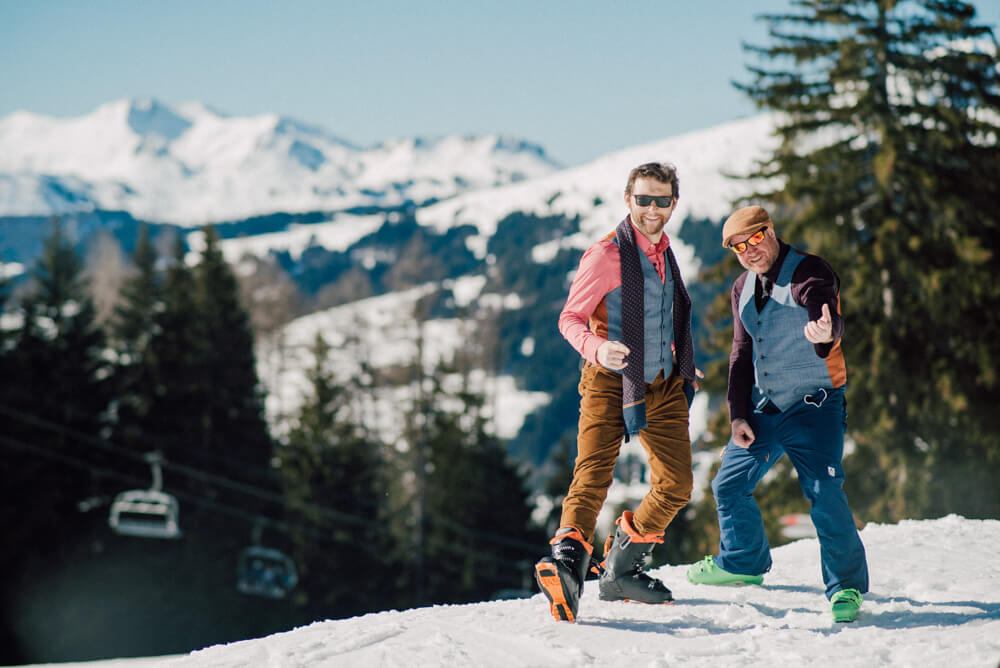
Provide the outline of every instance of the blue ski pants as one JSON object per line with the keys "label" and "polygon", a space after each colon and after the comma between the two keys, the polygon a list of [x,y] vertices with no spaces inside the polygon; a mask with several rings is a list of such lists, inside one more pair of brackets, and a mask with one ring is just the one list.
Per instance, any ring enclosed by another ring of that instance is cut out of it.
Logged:
{"label": "blue ski pants", "polygon": [[720,549],[714,563],[729,572],[751,575],[763,574],[770,569],[772,562],[760,511],[753,495],[754,489],[767,472],[783,455],[787,454],[796,471],[804,495],[811,505],[810,515],[819,539],[822,574],[827,598],[840,589],[853,588],[863,593],[868,591],[869,578],[865,551],[843,491],[844,473],[842,466],[843,440],[846,423],[846,407],[843,388],[826,392],[824,401],[811,397],[812,402],[801,401],[786,411],[771,413],[755,410],[748,421],[756,437],[748,450],[729,442],[724,452],[721,467],[712,482],[720,529]]}

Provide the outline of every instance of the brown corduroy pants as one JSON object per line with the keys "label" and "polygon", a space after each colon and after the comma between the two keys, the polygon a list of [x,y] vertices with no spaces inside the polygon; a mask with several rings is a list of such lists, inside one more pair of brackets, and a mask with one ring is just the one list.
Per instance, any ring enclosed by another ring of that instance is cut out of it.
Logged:
{"label": "brown corduroy pants", "polygon": [[[579,387],[581,397],[577,455],[571,486],[562,504],[561,525],[578,528],[588,541],[592,541],[598,514],[606,498],[624,435],[624,422],[622,414],[622,376],[587,362],[582,372]],[[633,524],[640,535],[661,534],[679,511],[689,502],[693,484],[688,405],[682,389],[684,380],[675,373],[664,380],[662,373],[646,387],[647,427],[639,433],[639,440],[647,454],[650,470],[650,489],[634,512]]]}

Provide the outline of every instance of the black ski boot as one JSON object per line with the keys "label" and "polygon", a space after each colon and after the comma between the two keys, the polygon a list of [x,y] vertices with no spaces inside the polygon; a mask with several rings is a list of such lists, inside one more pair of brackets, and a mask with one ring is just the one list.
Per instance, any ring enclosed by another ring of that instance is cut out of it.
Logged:
{"label": "black ski boot", "polygon": [[542,558],[535,566],[535,577],[541,592],[549,599],[551,615],[558,621],[575,621],[584,580],[591,563],[592,546],[587,542],[580,531],[572,527],[559,528],[551,542],[552,556]]}
{"label": "black ski boot", "polygon": [[633,513],[626,510],[616,522],[617,527],[613,536],[609,537],[605,552],[604,569],[599,580],[599,599],[606,601],[630,601],[651,604],[668,604],[674,602],[670,591],[660,580],[653,578],[644,572],[645,560],[656,544],[663,542],[663,536],[650,534],[646,536],[638,535],[632,524]]}

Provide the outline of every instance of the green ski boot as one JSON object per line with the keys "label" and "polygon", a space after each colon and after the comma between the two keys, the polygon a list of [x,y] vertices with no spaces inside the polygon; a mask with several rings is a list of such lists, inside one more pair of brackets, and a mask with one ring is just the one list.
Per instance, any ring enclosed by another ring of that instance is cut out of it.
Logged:
{"label": "green ski boot", "polygon": [[848,588],[835,592],[831,598],[831,603],[832,615],[835,622],[852,622],[856,619],[863,600],[862,594],[856,589]]}
{"label": "green ski boot", "polygon": [[686,576],[688,581],[695,584],[725,585],[732,584],[761,584],[763,580],[763,575],[747,575],[732,573],[721,568],[714,563],[713,557],[709,555],[701,561],[691,565],[687,571]]}

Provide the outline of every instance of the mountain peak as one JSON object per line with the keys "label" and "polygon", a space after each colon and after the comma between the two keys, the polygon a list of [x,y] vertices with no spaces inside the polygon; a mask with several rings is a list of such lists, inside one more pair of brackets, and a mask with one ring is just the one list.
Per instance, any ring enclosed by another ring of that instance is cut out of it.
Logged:
{"label": "mountain peak", "polygon": [[131,101],[128,108],[127,121],[130,128],[137,134],[144,137],[151,135],[155,135],[169,142],[175,139],[185,132],[192,125],[190,121],[174,112],[171,108],[154,99],[146,98]]}
{"label": "mountain peak", "polygon": [[[538,151],[521,150],[528,143],[488,136],[475,138],[445,137],[439,140],[415,139],[384,143],[377,148],[360,149],[320,128],[273,112],[253,115],[221,115],[197,101],[171,105],[151,97],[114,100],[81,117],[62,119],[24,115],[0,117],[0,174],[20,174],[34,178],[35,189],[22,180],[0,200],[0,216],[12,211],[46,214],[56,210],[49,197],[34,196],[30,193],[62,194],[59,207],[127,211],[138,218],[189,225],[290,211],[332,210],[370,205],[393,206],[406,202],[440,201],[470,190],[507,184],[551,173],[555,166]],[[45,177],[75,177],[73,192],[47,187]]]}
{"label": "mountain peak", "polygon": [[562,166],[550,156],[547,153],[541,145],[526,140],[508,136],[501,135],[495,136],[494,151],[501,152],[524,153],[531,154],[557,167]]}

